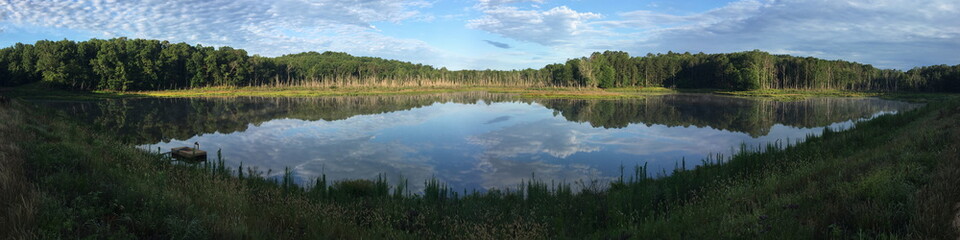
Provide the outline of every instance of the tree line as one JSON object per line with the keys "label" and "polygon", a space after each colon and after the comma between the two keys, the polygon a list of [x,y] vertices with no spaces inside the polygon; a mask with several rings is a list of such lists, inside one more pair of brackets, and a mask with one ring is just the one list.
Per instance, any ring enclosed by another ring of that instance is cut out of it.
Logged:
{"label": "tree line", "polygon": [[878,68],[853,62],[771,54],[757,50],[744,52],[717,54],[666,53],[632,57],[625,52],[607,51],[548,65],[540,69],[509,70],[466,70],[452,71],[421,64],[371,57],[360,57],[338,52],[305,52],[272,58],[248,54],[245,50],[228,47],[213,47],[155,40],[116,38],[107,40],[95,39],[78,42],[67,40],[56,41],[42,40],[32,44],[19,43],[0,50],[0,86],[12,86],[35,82],[68,89],[125,91],[179,89],[216,86],[537,86],[581,87],[586,88],[639,87],[704,88],[742,90],[773,89],[834,89],[860,91],[899,91],[960,92],[960,65],[940,65],[920,67],[905,71]]}

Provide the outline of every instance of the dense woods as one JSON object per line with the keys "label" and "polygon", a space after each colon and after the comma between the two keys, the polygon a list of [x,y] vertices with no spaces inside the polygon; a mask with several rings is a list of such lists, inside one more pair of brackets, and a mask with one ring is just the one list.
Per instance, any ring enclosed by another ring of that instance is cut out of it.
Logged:
{"label": "dense woods", "polygon": [[587,88],[634,87],[706,88],[743,90],[770,89],[835,89],[861,91],[897,91],[960,92],[960,65],[939,65],[916,68],[906,71],[883,69],[852,62],[769,54],[758,50],[726,54],[682,53],[650,54],[634,58],[624,52],[608,51],[549,65],[543,68],[506,71],[490,70],[466,70],[452,71],[427,65],[370,57],[359,57],[337,52],[307,52],[271,58],[248,54],[245,50],[228,47],[211,47],[154,40],[117,38],[108,40],[93,39],[88,41],[39,41],[32,45],[20,43],[0,50],[0,86],[13,86],[36,81],[57,87],[85,90],[113,90],[120,91],[178,89],[214,86],[529,86],[583,87]]}

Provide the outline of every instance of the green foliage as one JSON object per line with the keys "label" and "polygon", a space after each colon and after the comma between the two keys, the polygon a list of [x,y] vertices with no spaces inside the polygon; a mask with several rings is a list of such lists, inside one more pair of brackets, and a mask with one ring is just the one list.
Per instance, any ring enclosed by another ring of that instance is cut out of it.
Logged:
{"label": "green foliage", "polygon": [[616,81],[615,71],[612,66],[604,65],[600,67],[598,72],[597,79],[599,83],[599,87],[604,88],[610,88],[615,87]]}
{"label": "green foliage", "polygon": [[960,92],[960,65],[951,66],[945,65],[936,65],[932,66],[922,67],[912,69],[906,72],[905,81],[903,88],[913,90],[929,92]]}
{"label": "green foliage", "polygon": [[371,57],[358,57],[338,52],[307,52],[271,58],[248,54],[245,50],[228,47],[216,48],[153,40],[118,38],[107,40],[95,39],[79,43],[71,41],[39,41],[32,45],[18,44],[0,50],[0,86],[11,86],[34,82],[43,82],[53,86],[84,90],[112,90],[119,91],[176,89],[218,86],[506,86],[541,87],[547,86],[595,88],[636,87],[702,88],[740,90],[779,89],[830,89],[860,91],[901,91],[960,92],[960,65],[952,66],[941,65],[918,68],[907,71],[877,69],[872,66],[857,63],[769,54],[758,50],[725,54],[683,53],[650,54],[640,57],[631,57],[626,52],[614,51],[596,52],[587,57],[579,58],[537,69],[503,71],[487,70],[467,70],[451,71],[426,65]]}
{"label": "green foliage", "polygon": [[35,232],[40,238],[378,238],[401,239],[425,238],[530,239],[664,238],[723,239],[766,238],[891,238],[956,239],[957,231],[950,225],[955,215],[953,205],[960,200],[958,152],[960,145],[960,101],[931,104],[921,109],[894,115],[882,116],[842,132],[828,130],[799,144],[777,142],[761,148],[742,147],[735,156],[716,155],[702,160],[700,166],[688,167],[688,162],[673,173],[656,177],[644,165],[622,170],[622,176],[609,184],[592,182],[547,183],[534,178],[514,188],[461,194],[436,180],[427,181],[423,193],[404,193],[405,185],[388,186],[384,179],[339,181],[328,186],[325,176],[317,179],[312,187],[296,186],[289,170],[281,177],[266,177],[261,170],[248,168],[241,179],[219,158],[203,164],[174,163],[168,158],[119,143],[111,132],[92,130],[57,115],[25,106],[0,109],[1,118],[20,133],[3,135],[6,142],[25,149],[24,171],[40,196]]}

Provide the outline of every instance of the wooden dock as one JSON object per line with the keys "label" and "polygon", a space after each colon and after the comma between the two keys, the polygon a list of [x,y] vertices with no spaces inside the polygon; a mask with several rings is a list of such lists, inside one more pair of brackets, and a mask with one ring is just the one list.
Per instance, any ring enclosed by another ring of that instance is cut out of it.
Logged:
{"label": "wooden dock", "polygon": [[205,161],[207,157],[207,152],[202,150],[197,149],[188,147],[179,147],[171,149],[171,154],[172,156],[190,160]]}

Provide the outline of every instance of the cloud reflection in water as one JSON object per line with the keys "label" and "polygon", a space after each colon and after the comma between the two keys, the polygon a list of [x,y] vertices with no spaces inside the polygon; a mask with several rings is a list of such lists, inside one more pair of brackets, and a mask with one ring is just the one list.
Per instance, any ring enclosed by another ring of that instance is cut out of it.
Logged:
{"label": "cloud reflection in water", "polygon": [[486,149],[485,153],[492,156],[502,158],[509,158],[524,154],[546,153],[557,158],[564,158],[579,152],[591,152],[600,150],[599,146],[591,146],[583,142],[590,136],[587,132],[597,133],[600,131],[588,127],[584,128],[586,132],[573,128],[579,124],[571,123],[555,118],[549,118],[534,122],[517,124],[476,136],[468,136],[467,139],[470,143],[482,146]]}
{"label": "cloud reflection in water", "polygon": [[[743,109],[727,112],[723,109],[714,109],[709,116],[697,115],[698,111],[685,111],[682,104],[696,104],[704,98],[710,101],[720,102],[728,100],[698,95],[691,98],[672,96],[682,101],[630,101],[616,102],[617,109],[658,107],[659,111],[650,111],[630,117],[612,118],[591,105],[604,102],[552,102],[557,108],[548,108],[537,102],[510,102],[438,103],[397,111],[348,117],[334,121],[275,118],[247,126],[245,130],[228,133],[202,133],[183,140],[175,140],[142,146],[149,149],[188,146],[200,141],[204,150],[222,149],[228,165],[235,168],[242,162],[245,167],[255,167],[261,170],[271,169],[274,176],[282,174],[284,168],[290,167],[299,182],[309,182],[325,173],[330,180],[374,178],[379,174],[386,174],[390,182],[395,184],[400,176],[408,179],[414,191],[421,189],[424,180],[435,177],[457,189],[479,189],[513,187],[534,175],[544,181],[604,180],[619,176],[619,168],[650,163],[651,172],[670,171],[685,157],[688,168],[710,153],[728,154],[742,143],[751,146],[788,138],[794,140],[822,132],[822,127],[794,127],[777,123],[748,125],[763,128],[744,132],[735,131],[729,121],[723,131],[711,126],[714,120],[738,119],[755,106],[763,106],[771,113],[780,113],[793,106],[787,103],[742,102]],[[834,122],[830,127],[839,128],[852,126],[847,116],[862,116],[852,104],[887,106],[874,100],[803,102],[799,109],[815,110],[824,106],[846,106],[829,112],[843,114],[844,118],[819,117],[810,122]],[[624,127],[593,127],[594,123],[603,121]],[[673,113],[684,118],[670,118],[658,113]]]}

